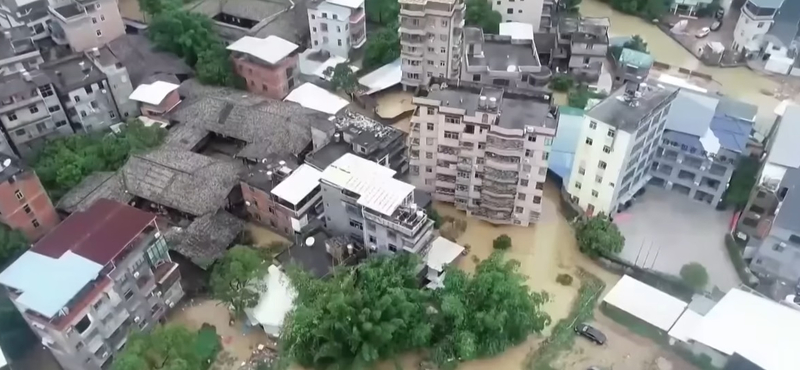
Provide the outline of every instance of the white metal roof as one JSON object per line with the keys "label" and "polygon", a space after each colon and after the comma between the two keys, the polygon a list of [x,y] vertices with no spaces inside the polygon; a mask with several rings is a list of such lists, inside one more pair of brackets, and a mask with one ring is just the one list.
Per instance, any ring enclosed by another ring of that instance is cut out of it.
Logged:
{"label": "white metal roof", "polygon": [[319,185],[319,180],[322,173],[309,165],[303,164],[295,170],[284,180],[271,190],[271,193],[295,205],[296,205]]}
{"label": "white metal roof", "polygon": [[788,99],[781,101],[776,107],[773,112],[776,116],[783,116],[784,113],[788,106],[793,105],[794,105],[794,103],[791,99]]}
{"label": "white metal roof", "polygon": [[142,84],[137,87],[129,97],[129,99],[140,102],[152,105],[159,105],[166,97],[169,93],[179,88],[179,85],[162,81],[156,81],[151,84]]}
{"label": "white metal roof", "polygon": [[321,178],[338,186],[360,195],[357,202],[363,206],[388,216],[392,214],[414,190],[414,186],[393,178],[396,171],[350,153],[347,153],[335,161],[323,171]]}
{"label": "white metal roof", "polygon": [[327,2],[332,4],[350,8],[355,9],[363,5],[364,4],[364,0],[326,0]]}
{"label": "white metal roof", "polygon": [[260,59],[271,64],[276,64],[300,47],[298,45],[277,36],[271,35],[264,39],[248,36],[243,37],[227,47],[227,49],[248,54]]}
{"label": "white metal roof", "polygon": [[608,293],[604,298],[603,301],[624,311],[664,331],[669,331],[673,325],[682,314],[688,304],[674,297],[629,276],[625,275]]}
{"label": "white metal roof", "polygon": [[266,291],[261,296],[257,305],[250,310],[252,318],[260,324],[267,326],[281,327],[284,321],[286,315],[294,306],[293,302],[296,297],[296,292],[290,284],[288,276],[281,271],[278,267],[271,265],[268,269],[268,275],[263,278],[266,285]]}
{"label": "white metal roof", "polygon": [[50,318],[54,317],[84,286],[97,277],[103,266],[70,251],[65,252],[62,256],[56,259],[28,250],[0,274],[0,284],[22,291],[21,295],[16,299],[17,303]]}
{"label": "white metal roof", "polygon": [[732,289],[707,313],[691,335],[692,339],[726,354],[737,353],[765,370],[800,370],[800,358],[797,354],[798,345],[797,334],[800,330],[800,312],[768,299],[737,289]]}
{"label": "white metal roof", "polygon": [[691,336],[702,320],[703,316],[692,310],[686,309],[668,333],[670,337],[674,338],[681,341],[688,342]]}
{"label": "white metal roof", "polygon": [[386,89],[400,83],[402,76],[401,63],[401,59],[399,58],[394,61],[385,65],[362,77],[358,81],[360,84],[369,88],[365,95],[369,95]]}
{"label": "white metal roof", "polygon": [[499,34],[505,36],[510,36],[514,40],[533,40],[534,31],[532,24],[519,22],[507,22],[505,23],[500,23],[499,28]]}
{"label": "white metal roof", "polygon": [[464,247],[440,236],[434,240],[426,258],[426,263],[428,267],[437,271],[442,271],[444,266],[451,263],[463,252]]}
{"label": "white metal roof", "polygon": [[284,100],[298,103],[304,107],[328,114],[334,115],[348,105],[350,102],[310,82],[306,82],[290,92]]}
{"label": "white metal roof", "polygon": [[793,141],[800,136],[800,106],[791,104],[787,106],[777,128],[775,136],[770,148],[767,159],[768,163],[773,163],[787,167],[796,168],[800,167],[800,147]]}

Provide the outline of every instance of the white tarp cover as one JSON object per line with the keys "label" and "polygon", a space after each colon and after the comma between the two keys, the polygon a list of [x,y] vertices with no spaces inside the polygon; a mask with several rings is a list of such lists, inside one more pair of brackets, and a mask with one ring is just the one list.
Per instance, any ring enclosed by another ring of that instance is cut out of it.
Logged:
{"label": "white tarp cover", "polygon": [[296,293],[290,285],[289,278],[277,266],[271,265],[268,269],[268,274],[264,278],[265,290],[256,306],[245,310],[252,324],[261,324],[267,333],[274,336],[278,336],[282,327],[285,315],[292,310]]}
{"label": "white tarp cover", "polygon": [[614,306],[664,331],[669,331],[682,314],[688,305],[683,301],[629,276],[625,275],[608,293],[603,300],[607,304]]}
{"label": "white tarp cover", "polygon": [[402,77],[401,64],[401,60],[399,57],[398,59],[375,70],[360,78],[358,82],[362,85],[368,88],[366,95],[369,95],[386,89],[400,83]]}
{"label": "white tarp cover", "polygon": [[307,82],[291,91],[284,100],[295,102],[307,108],[332,115],[334,115],[349,105],[349,101],[340,97],[339,96],[309,82]]}

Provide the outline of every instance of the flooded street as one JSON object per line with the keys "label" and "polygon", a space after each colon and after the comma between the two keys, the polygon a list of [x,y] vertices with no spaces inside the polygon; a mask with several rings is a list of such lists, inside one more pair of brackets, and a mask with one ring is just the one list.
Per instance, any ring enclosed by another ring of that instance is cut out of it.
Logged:
{"label": "flooded street", "polygon": [[580,6],[580,11],[583,16],[602,17],[609,17],[611,25],[609,33],[609,37],[620,36],[640,35],[648,45],[649,51],[654,57],[656,61],[693,70],[713,76],[714,80],[721,84],[724,94],[756,105],[759,109],[756,129],[763,134],[767,133],[774,120],[773,110],[779,102],[776,98],[763,94],[762,91],[775,91],[780,85],[775,79],[761,75],[745,67],[731,68],[724,68],[706,67],[690,53],[674,40],[655,26],[637,17],[623,14],[612,10],[608,5],[597,0],[583,0]]}

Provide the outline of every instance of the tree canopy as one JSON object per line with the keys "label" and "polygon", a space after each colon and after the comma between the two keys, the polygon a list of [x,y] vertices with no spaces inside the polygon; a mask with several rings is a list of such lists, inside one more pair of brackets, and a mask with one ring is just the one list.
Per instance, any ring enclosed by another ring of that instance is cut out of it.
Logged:
{"label": "tree canopy", "polygon": [[443,366],[454,367],[458,362],[497,355],[509,347],[522,343],[531,333],[540,333],[552,320],[542,309],[542,305],[548,301],[547,293],[531,293],[525,282],[525,276],[518,272],[519,262],[514,260],[504,261],[502,253],[493,253],[489,258],[480,262],[477,266],[474,274],[470,275],[456,268],[448,268],[442,289],[434,291],[433,307],[436,313],[431,319],[434,324],[432,356],[435,362]]}
{"label": "tree canopy", "polygon": [[585,84],[580,84],[568,91],[568,105],[575,108],[580,109],[585,109],[590,99],[601,99],[606,97],[605,94],[596,92],[589,90],[589,87]]}
{"label": "tree canopy", "polygon": [[579,248],[581,252],[593,258],[618,254],[623,248],[625,239],[617,227],[608,217],[601,213],[593,217],[579,217],[573,224]]}
{"label": "tree canopy", "polygon": [[400,57],[400,42],[396,22],[387,27],[370,33],[367,39],[365,46],[363,65],[363,69],[370,70],[382,66],[395,60]]}
{"label": "tree canopy", "polygon": [[511,238],[507,235],[506,234],[502,234],[493,240],[493,248],[499,250],[506,250],[511,248],[512,246],[512,242]]}
{"label": "tree canopy", "polygon": [[359,267],[340,269],[328,280],[319,280],[296,268],[290,268],[288,274],[298,294],[294,310],[287,318],[283,331],[284,353],[304,367],[352,369],[365,368],[379,360],[392,358],[404,352],[433,347],[435,360],[441,365],[455,365],[458,361],[494,355],[524,340],[529,334],[541,331],[550,319],[540,308],[547,299],[546,294],[529,292],[524,277],[517,271],[518,261],[503,262],[502,254],[497,253],[479,264],[473,276],[449,266],[442,290],[433,292],[419,289],[416,273],[418,257],[408,254],[391,257],[373,257]]}
{"label": "tree canopy", "polygon": [[623,44],[623,47],[626,48],[645,53],[649,53],[648,48],[648,44],[642,39],[640,35],[633,35],[631,39]]}
{"label": "tree canopy", "polygon": [[747,156],[741,158],[731,177],[730,183],[724,195],[724,204],[734,206],[736,210],[740,210],[744,208],[748,202],[751,191],[755,184],[760,165],[757,159],[752,157]]}
{"label": "tree canopy", "polygon": [[481,28],[486,34],[499,34],[499,25],[502,21],[502,17],[500,13],[493,10],[490,3],[486,0],[467,0],[466,5],[465,24],[468,26],[473,26]]}
{"label": "tree canopy", "polygon": [[208,369],[221,349],[221,344],[213,326],[204,325],[199,331],[195,332],[181,325],[172,324],[164,326],[158,326],[148,333],[140,332],[131,333],[123,350],[117,357],[112,366],[112,370],[201,370]]}
{"label": "tree canopy", "polygon": [[4,268],[4,267],[29,248],[30,244],[22,232],[12,229],[4,224],[0,224],[0,269]]}
{"label": "tree canopy", "polygon": [[639,15],[645,19],[649,20],[658,19],[666,13],[671,3],[671,0],[602,0],[609,3],[613,9],[626,13]]}
{"label": "tree canopy", "polygon": [[385,26],[389,26],[397,22],[399,15],[399,8],[400,10],[399,2],[395,0],[365,0],[366,17],[369,22]]}
{"label": "tree canopy", "polygon": [[352,98],[359,89],[359,84],[355,74],[347,63],[339,63],[334,67],[331,79],[331,84],[335,90],[344,92]]}
{"label": "tree canopy", "polygon": [[131,153],[140,152],[160,145],[166,135],[166,130],[156,126],[146,127],[138,121],[133,121],[124,126],[120,134],[110,135],[93,134],[89,135],[75,135],[57,138],[49,141],[36,156],[32,162],[32,166],[52,199],[57,200],[86,177],[96,171],[115,171],[123,165]]}
{"label": "tree canopy", "polygon": [[210,287],[212,297],[229,305],[230,310],[240,316],[246,308],[254,307],[257,303],[265,288],[262,281],[268,267],[264,259],[264,254],[249,246],[237,245],[228,250],[222,259],[218,261],[213,268],[210,279]]}
{"label": "tree canopy", "polygon": [[709,279],[707,271],[704,266],[699,263],[695,262],[691,262],[682,266],[680,273],[681,278],[690,286],[697,290],[703,290],[708,283]]}
{"label": "tree canopy", "polygon": [[563,0],[558,3],[558,7],[562,10],[569,13],[578,13],[579,11],[579,7],[582,1],[583,0]]}
{"label": "tree canopy", "polygon": [[236,80],[233,71],[233,66],[223,42],[216,33],[212,21],[203,14],[188,11],[181,8],[178,0],[139,0],[140,8],[146,13],[152,15],[148,29],[148,35],[157,47],[183,58],[188,65],[194,68],[200,81],[207,84],[233,86]]}

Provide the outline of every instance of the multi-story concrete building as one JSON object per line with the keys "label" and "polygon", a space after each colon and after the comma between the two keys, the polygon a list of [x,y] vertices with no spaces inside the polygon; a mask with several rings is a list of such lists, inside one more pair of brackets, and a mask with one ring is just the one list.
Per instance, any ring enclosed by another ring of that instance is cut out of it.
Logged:
{"label": "multi-story concrete building", "polygon": [[654,60],[650,54],[626,48],[623,47],[619,55],[612,55],[611,59],[612,63],[612,73],[614,77],[613,86],[617,88],[630,81],[639,82],[644,81],[648,76]]}
{"label": "multi-story concrete building", "polygon": [[433,192],[433,199],[453,203],[470,215],[498,224],[512,224],[526,226],[538,220],[542,209],[542,193],[547,170],[550,147],[556,132],[555,108],[551,107],[551,97],[548,93],[500,88],[465,82],[436,84],[437,80],[412,101],[417,107],[413,116],[410,151],[411,163],[410,171],[412,182],[422,190]]}
{"label": "multi-story concrete building", "polygon": [[307,232],[323,225],[319,220],[323,212],[319,182],[322,172],[306,164],[298,166],[294,163],[281,160],[272,162],[251,164],[241,178],[242,195],[250,217],[258,223],[268,226],[295,241],[300,241]]}
{"label": "multi-story concrete building", "polygon": [[0,3],[0,30],[6,30],[18,27],[23,27],[30,30],[32,39],[39,40],[49,37],[50,33],[48,25],[50,18],[50,14],[48,11],[48,0],[42,0],[28,1],[20,0],[2,0]]}
{"label": "multi-story concrete building", "polygon": [[89,132],[103,129],[115,123],[119,123],[121,119],[105,74],[98,68],[85,55],[76,54],[65,58],[43,64],[42,69],[50,78],[62,103],[73,129],[77,132]]}
{"label": "multi-story concrete building", "polygon": [[129,333],[134,330],[149,330],[165,317],[166,312],[183,297],[178,265],[170,259],[167,246],[156,222],[155,215],[106,199],[99,199],[88,210],[74,213],[0,274],[0,283],[5,287],[15,307],[63,368],[67,370],[98,370],[108,368],[114,356],[125,344]]}
{"label": "multi-story concrete building", "polygon": [[116,0],[68,0],[52,2],[49,10],[52,16],[49,24],[51,36],[54,42],[63,45],[69,44],[73,51],[81,52],[104,46],[125,33],[125,26],[120,15]]}
{"label": "multi-story concrete building", "polygon": [[465,5],[463,0],[427,0],[422,2],[415,0],[400,0],[400,9],[399,22],[400,30],[402,82],[404,88],[413,88],[426,85],[431,77],[448,78],[457,78],[459,74],[462,55],[464,16]]}
{"label": "multi-story concrete building", "polygon": [[23,232],[29,240],[34,241],[47,233],[58,224],[60,220],[52,203],[34,171],[27,167],[16,158],[0,153],[0,221],[11,228]]}
{"label": "multi-story concrete building", "polygon": [[592,83],[597,81],[602,71],[602,66],[607,57],[608,43],[608,30],[610,23],[608,18],[565,16],[558,20],[556,44],[553,51],[552,60],[554,67],[566,69],[575,77],[583,82]]}
{"label": "multi-story concrete building", "polygon": [[466,27],[464,31],[464,54],[462,63],[461,80],[466,81],[480,82],[501,87],[528,88],[546,85],[552,75],[549,68],[542,68],[532,36],[531,39],[516,39],[512,36],[484,35],[480,28]]}
{"label": "multi-story concrete building", "polygon": [[74,133],[68,122],[63,108],[55,93],[50,78],[40,71],[24,72],[0,77],[0,119],[3,134],[0,140],[0,152],[23,157],[33,153],[47,138],[59,135],[68,135]]}
{"label": "multi-story concrete building", "polygon": [[773,24],[775,15],[780,8],[784,0],[747,0],[741,9],[740,15],[734,30],[732,48],[739,52],[751,52],[758,51],[761,47],[763,39]]}
{"label": "multi-story concrete building", "polygon": [[342,156],[322,172],[320,183],[325,211],[325,227],[335,235],[346,235],[359,244],[367,246],[371,251],[382,253],[393,253],[404,251],[425,256],[435,235],[433,231],[433,221],[428,218],[425,210],[417,206],[414,195],[414,186],[393,178],[395,171],[376,163],[349,153]]}
{"label": "multi-story concrete building", "polygon": [[0,76],[17,73],[23,70],[33,70],[38,69],[39,65],[44,62],[40,52],[33,42],[31,30],[29,28],[20,26],[15,28],[3,30],[0,34]]}
{"label": "multi-story concrete building", "polygon": [[95,48],[85,54],[106,77],[107,87],[111,94],[120,116],[122,120],[136,117],[139,110],[137,102],[129,99],[134,89],[127,69],[114,55],[109,48]]}
{"label": "multi-story concrete building", "polygon": [[283,99],[294,87],[299,73],[297,49],[300,46],[276,36],[270,36],[264,39],[245,36],[227,47],[232,53],[233,62],[238,75],[245,79],[248,91],[273,99]]}
{"label": "multi-story concrete building", "polygon": [[600,213],[611,214],[626,207],[633,198],[647,183],[650,178],[649,172],[656,150],[660,144],[670,106],[675,97],[677,90],[632,82],[617,90],[608,97],[586,112],[579,142],[576,150],[569,181],[565,186],[572,199],[576,203],[589,215]]}
{"label": "multi-story concrete building", "polygon": [[311,47],[315,50],[322,50],[343,58],[348,58],[352,50],[361,48],[366,42],[366,22],[364,0],[313,0],[307,3],[308,21],[311,40]]}
{"label": "multi-story concrete building", "polygon": [[704,202],[714,206],[718,205],[726,189],[733,171],[741,158],[749,155],[747,145],[754,123],[757,107],[749,104],[711,94],[707,94],[687,89],[681,89],[672,103],[664,132],[651,167],[651,185],[664,187],[695,200]]}
{"label": "multi-story concrete building", "polygon": [[162,81],[156,81],[150,84],[144,83],[139,85],[130,96],[130,100],[141,103],[141,114],[148,117],[157,118],[162,117],[168,113],[180,103],[181,99],[178,91],[179,85]]}
{"label": "multi-story concrete building", "polygon": [[553,0],[530,0],[526,1],[504,0],[494,0],[490,2],[493,10],[499,12],[502,17],[502,22],[519,22],[533,25],[534,31],[548,31],[551,24],[551,13],[553,12],[554,4]]}

